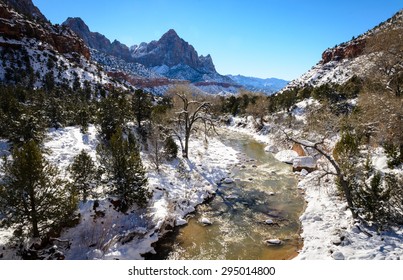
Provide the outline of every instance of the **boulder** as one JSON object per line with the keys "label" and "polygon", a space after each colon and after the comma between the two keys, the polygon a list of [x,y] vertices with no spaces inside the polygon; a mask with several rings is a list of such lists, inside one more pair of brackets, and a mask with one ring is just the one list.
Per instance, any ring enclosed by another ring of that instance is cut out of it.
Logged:
{"label": "boulder", "polygon": [[302,169],[300,173],[301,176],[305,176],[308,175],[309,172],[305,169]]}
{"label": "boulder", "polygon": [[279,239],[271,239],[264,241],[267,243],[265,244],[272,245],[281,245],[282,241]]}
{"label": "boulder", "polygon": [[293,160],[298,157],[298,153],[296,151],[290,150],[285,150],[278,152],[275,156],[276,159],[283,162],[290,164],[293,164]]}
{"label": "boulder", "polygon": [[307,154],[303,147],[299,144],[295,143],[294,144],[292,148],[292,150],[293,150],[297,152],[299,156],[306,156]]}
{"label": "boulder", "polygon": [[225,198],[229,200],[238,199],[238,196],[231,194],[233,195],[229,195],[225,197]]}
{"label": "boulder", "polygon": [[228,177],[224,179],[223,182],[223,183],[227,184],[231,184],[234,183],[234,180]]}
{"label": "boulder", "polygon": [[276,147],[278,146],[271,145],[270,146],[266,146],[264,150],[266,151],[264,152],[267,152],[274,153],[274,154],[279,152],[278,148]]}
{"label": "boulder", "polygon": [[340,251],[336,251],[332,253],[331,256],[333,259],[338,260],[344,260],[345,258],[345,256]]}
{"label": "boulder", "polygon": [[316,160],[311,156],[301,156],[294,158],[292,163],[293,165],[293,170],[294,172],[298,171],[299,172],[303,170],[304,169],[309,172],[311,172],[317,169],[316,162]]}
{"label": "boulder", "polygon": [[186,225],[187,223],[188,222],[184,219],[180,217],[177,217],[176,222],[175,220],[175,225],[178,226]]}
{"label": "boulder", "polygon": [[213,223],[207,218],[203,217],[200,221],[203,225],[212,225]]}

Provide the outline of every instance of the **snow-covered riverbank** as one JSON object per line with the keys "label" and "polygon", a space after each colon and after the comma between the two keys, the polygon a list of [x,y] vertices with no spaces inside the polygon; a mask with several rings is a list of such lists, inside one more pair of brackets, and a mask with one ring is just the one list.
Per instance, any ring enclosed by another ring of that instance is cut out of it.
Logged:
{"label": "snow-covered riverbank", "polygon": [[[209,198],[216,190],[218,182],[228,176],[232,167],[238,163],[239,153],[226,146],[216,138],[210,138],[207,146],[204,142],[204,137],[191,139],[190,148],[190,160],[179,159],[161,164],[160,173],[154,169],[152,163],[146,154],[142,154],[143,162],[146,167],[149,187],[154,193],[147,210],[134,208],[126,214],[114,210],[110,200],[99,198],[99,207],[94,207],[95,199],[79,205],[81,219],[78,225],[63,232],[59,240],[68,240],[70,248],[64,248],[62,243],[58,245],[68,259],[142,259],[142,254],[154,251],[152,244],[159,239],[163,230],[167,226],[184,225],[186,215],[194,211],[197,205]],[[304,191],[307,204],[306,210],[300,218],[303,230],[304,247],[295,259],[403,259],[403,228],[397,228],[381,233],[357,223],[353,220],[345,202],[337,194],[336,187],[332,179],[318,181],[319,170],[304,176],[296,172],[299,179],[298,187]],[[46,157],[56,165],[64,169],[71,163],[74,157],[84,148],[96,160],[97,132],[95,126],[90,126],[87,134],[82,134],[77,126],[49,131],[45,146],[51,153]],[[278,135],[270,131],[270,125],[265,126],[260,132],[256,131],[252,118],[235,118],[228,128],[239,133],[246,133],[269,146],[275,145],[282,149],[286,148],[286,143],[278,143]],[[385,155],[380,151],[372,160],[378,169],[385,169]],[[0,244],[2,248],[12,235],[12,229],[0,229]],[[4,259],[18,259],[15,249],[8,248],[2,252]],[[8,147],[3,140],[1,154],[8,155]]]}
{"label": "snow-covered riverbank", "polygon": [[[182,225],[186,223],[185,216],[195,210],[196,206],[212,196],[221,180],[227,177],[232,166],[238,162],[236,151],[226,146],[216,138],[208,138],[208,145],[204,141],[204,137],[192,137],[190,144],[190,159],[186,160],[179,158],[170,162],[165,162],[161,164],[159,172],[156,171],[150,159],[146,153],[142,153],[143,164],[147,171],[148,185],[153,192],[153,196],[149,202],[147,209],[131,209],[126,213],[122,213],[115,210],[111,201],[104,196],[102,188],[97,191],[101,194],[98,200],[91,199],[85,203],[80,203],[79,208],[81,219],[77,226],[65,230],[58,239],[70,243],[68,250],[64,244],[59,242],[60,248],[68,259],[142,259],[142,254],[155,251],[152,246],[160,237],[166,226]],[[96,147],[98,143],[96,127],[91,125],[86,134],[81,134],[79,127],[68,127],[57,130],[53,129],[49,131],[44,146],[49,152],[47,159],[64,171],[72,162],[74,157],[84,149],[96,160]],[[0,229],[0,245],[5,246],[8,240],[12,235],[12,230]],[[6,250],[3,254],[3,259],[19,259],[14,249]],[[7,145],[2,145],[2,154],[7,154]],[[62,172],[62,176],[66,176],[67,172]]]}
{"label": "snow-covered riverbank", "polygon": [[[299,176],[299,183],[297,187],[304,191],[307,204],[306,210],[300,217],[303,231],[301,235],[304,240],[304,247],[296,258],[300,260],[309,259],[317,260],[330,259],[403,259],[403,227],[395,228],[379,233],[374,229],[355,222],[347,205],[337,194],[337,188],[332,178],[319,180],[321,171],[315,171],[305,176],[296,171],[296,176]],[[279,142],[279,134],[271,130],[270,124],[266,124],[261,131],[256,131],[255,120],[251,117],[246,118],[233,118],[228,128],[235,131],[248,134],[269,146],[279,146],[279,150],[287,148],[287,144]],[[371,159],[377,169],[386,169],[386,157],[380,149],[377,154]],[[403,172],[401,169],[395,172]]]}

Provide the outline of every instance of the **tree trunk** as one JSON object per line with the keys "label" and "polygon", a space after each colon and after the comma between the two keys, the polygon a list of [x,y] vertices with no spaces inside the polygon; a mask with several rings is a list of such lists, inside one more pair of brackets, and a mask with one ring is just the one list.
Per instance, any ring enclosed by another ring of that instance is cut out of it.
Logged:
{"label": "tree trunk", "polygon": [[400,143],[399,147],[400,157],[400,162],[403,163],[403,143]]}
{"label": "tree trunk", "polygon": [[358,218],[358,214],[356,212],[354,208],[354,205],[352,195],[349,187],[349,183],[345,180],[344,179],[342,174],[339,174],[338,176],[339,182],[344,194],[347,201],[348,207],[349,207],[351,212],[354,219],[356,219]]}
{"label": "tree trunk", "polygon": [[186,132],[185,139],[185,143],[183,153],[183,158],[184,158],[188,159],[188,155],[189,141],[190,136],[188,132]]}
{"label": "tree trunk", "polygon": [[35,195],[33,190],[31,190],[31,195],[30,193],[31,199],[31,211],[30,215],[31,217],[32,229],[33,237],[40,237],[38,226],[38,219],[37,215],[36,206]]}

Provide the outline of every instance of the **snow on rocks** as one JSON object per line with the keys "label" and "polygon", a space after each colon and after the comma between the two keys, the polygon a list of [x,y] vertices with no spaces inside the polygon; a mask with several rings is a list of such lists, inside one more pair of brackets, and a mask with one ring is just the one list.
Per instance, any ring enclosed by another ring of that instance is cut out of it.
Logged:
{"label": "snow on rocks", "polygon": [[214,223],[212,221],[205,217],[201,218],[200,222],[204,225],[211,225]]}
{"label": "snow on rocks", "polygon": [[300,253],[295,259],[396,259],[403,259],[403,228],[398,228],[393,229],[378,234],[375,229],[369,228],[364,225],[354,222],[350,211],[343,200],[341,200],[338,194],[337,187],[332,180],[319,182],[318,177],[323,173],[319,171],[315,171],[303,177],[297,186],[305,191],[305,197],[308,203],[305,212],[300,218],[302,225],[303,231],[301,235],[304,240],[304,246]]}
{"label": "snow on rocks", "polygon": [[[126,213],[118,212],[111,207],[108,199],[99,199],[97,211],[102,211],[102,217],[97,217],[94,213],[93,205],[95,201],[80,203],[79,210],[81,217],[80,222],[76,227],[67,229],[62,234],[61,238],[72,241],[71,249],[66,252],[66,259],[143,259],[142,255],[149,252],[155,253],[152,244],[158,241],[167,225],[176,226],[187,224],[186,215],[195,211],[196,206],[212,196],[216,192],[218,182],[223,178],[227,178],[229,168],[238,162],[238,152],[226,146],[216,138],[211,138],[208,145],[203,144],[204,137],[194,137],[190,141],[190,159],[179,159],[161,164],[159,173],[155,170],[150,160],[145,153],[141,153],[143,164],[147,172],[149,190],[153,190],[153,196],[150,200],[147,209],[139,209],[135,207]],[[96,160],[97,130],[95,126],[90,125],[86,134],[82,134],[79,127],[69,127],[49,130],[44,146],[50,153],[45,156],[62,170],[66,170],[78,153],[84,149]],[[8,233],[0,231],[0,244],[9,237]],[[3,143],[0,148],[7,147]]]}
{"label": "snow on rocks", "polygon": [[186,225],[188,222],[184,219],[180,217],[177,217],[176,221],[175,222],[175,226],[179,226]]}
{"label": "snow on rocks", "polygon": [[[304,245],[296,259],[330,260],[339,259],[376,259],[399,260],[403,259],[403,228],[396,227],[380,233],[374,229],[368,228],[363,225],[354,225],[354,221],[345,201],[341,199],[333,179],[319,181],[318,179],[323,173],[317,170],[310,173],[303,169],[299,172],[300,180],[297,188],[303,191],[307,204],[306,208],[300,219],[303,230],[301,236],[304,240]],[[246,133],[253,136],[257,140],[267,144],[266,151],[270,148],[282,144],[277,141],[275,133],[267,133],[263,134],[247,127],[237,125],[247,122],[243,118],[235,117],[229,128],[234,131]],[[381,171],[388,170],[387,163],[387,158],[382,148],[377,148],[372,154],[371,161],[375,168]],[[315,105],[313,101],[308,99],[296,105],[300,109],[294,112],[298,120],[305,120],[305,107]],[[282,151],[277,153],[276,158],[281,160],[286,152]],[[294,158],[288,162],[293,164],[293,159],[299,156],[294,154]],[[403,172],[401,167],[393,172]],[[364,230],[372,236],[364,234]]]}
{"label": "snow on rocks", "polygon": [[270,239],[265,241],[267,245],[281,245],[282,243],[283,242],[279,239]]}
{"label": "snow on rocks", "polygon": [[289,163],[287,164],[292,164],[295,158],[296,158],[299,156],[297,152],[293,150],[284,150],[279,152],[278,152],[275,156],[276,159],[282,162]]}
{"label": "snow on rocks", "polygon": [[332,253],[331,256],[333,259],[338,260],[344,260],[345,258],[345,256],[340,251],[336,251]]}
{"label": "snow on rocks", "polygon": [[305,170],[307,169],[303,169],[300,171],[300,175],[303,176],[305,176],[309,174],[309,171]]}
{"label": "snow on rocks", "polygon": [[223,182],[225,184],[230,184],[234,183],[234,180],[231,178],[228,177],[224,179]]}
{"label": "snow on rocks", "polygon": [[316,169],[316,160],[311,156],[300,156],[295,158],[294,158],[292,163],[293,165],[293,171],[302,171],[303,169],[307,171],[311,171],[311,172]]}
{"label": "snow on rocks", "polygon": [[266,146],[264,150],[265,150],[265,152],[273,153],[274,154],[279,152],[278,147],[274,145],[270,145]]}

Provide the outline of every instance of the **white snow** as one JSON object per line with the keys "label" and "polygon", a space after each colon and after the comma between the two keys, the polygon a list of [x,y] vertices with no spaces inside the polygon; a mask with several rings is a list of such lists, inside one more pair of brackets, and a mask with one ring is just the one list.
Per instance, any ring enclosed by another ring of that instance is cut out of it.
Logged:
{"label": "white snow", "polygon": [[52,152],[48,155],[48,159],[53,163],[59,167],[59,169],[64,170],[72,163],[74,157],[84,150],[91,156],[94,161],[96,160],[96,146],[98,145],[97,134],[97,130],[94,125],[90,125],[86,134],[82,134],[79,127],[69,127],[58,129],[50,129],[47,135],[47,140],[44,144],[45,148]]}
{"label": "white snow", "polygon": [[[307,204],[306,208],[300,219],[302,226],[302,231],[301,235],[304,241],[303,248],[295,259],[300,260],[367,259],[382,259],[399,260],[403,259],[403,227],[395,227],[379,233],[373,229],[354,221],[345,201],[340,196],[332,177],[319,180],[322,173],[319,169],[309,174],[303,170],[295,174],[300,174],[299,183],[296,188],[303,190]],[[261,131],[257,131],[254,126],[255,121],[250,118],[237,118],[232,119],[230,129],[251,135],[258,140],[269,145],[279,146],[278,135],[272,129],[271,124],[267,124]],[[372,162],[376,170],[387,171],[387,158],[382,148],[377,148],[372,154]],[[403,168],[399,167],[393,172],[403,174]],[[336,139],[332,139],[330,146],[334,146]],[[323,158],[317,164],[323,163]],[[301,112],[301,119],[305,114]]]}
{"label": "white snow", "polygon": [[266,146],[264,150],[267,152],[274,153],[278,153],[279,151],[277,147],[278,146],[270,145],[268,146]]}
{"label": "white snow", "polygon": [[283,242],[279,239],[268,239],[270,240],[266,240],[266,243],[269,245],[279,245]]}
{"label": "white snow", "polygon": [[199,221],[203,224],[206,225],[212,225],[213,224],[208,218],[204,217]]}
{"label": "white snow", "polygon": [[299,156],[295,158],[294,157],[292,164],[293,164],[293,168],[309,168],[313,169],[316,168],[316,163],[315,159],[311,156]]}
{"label": "white snow", "polygon": [[[210,139],[207,146],[201,138],[193,138],[190,144],[190,160],[179,159],[169,163],[163,163],[159,173],[153,169],[150,160],[143,155],[143,162],[147,170],[149,188],[155,191],[147,210],[142,210],[135,207],[125,215],[114,210],[109,201],[101,198],[96,213],[93,209],[93,200],[80,204],[81,221],[78,226],[68,229],[62,234],[61,239],[68,239],[73,244],[65,256],[69,259],[80,259],[84,258],[99,259],[141,259],[144,253],[153,251],[152,244],[158,240],[165,225],[183,225],[187,223],[186,215],[194,211],[196,207],[215,192],[218,183],[228,178],[229,167],[238,162],[236,151],[227,147],[217,139]],[[296,188],[303,190],[307,204],[305,211],[301,216],[303,247],[296,259],[403,259],[403,228],[394,228],[379,233],[374,230],[354,221],[345,201],[340,198],[333,178],[318,180],[322,172],[318,170],[308,174],[301,172],[300,181]],[[62,167],[67,167],[77,153],[85,148],[95,159],[95,148],[97,144],[97,135],[95,126],[90,126],[87,135],[82,135],[78,127],[69,127],[57,130],[50,130],[44,146],[52,152],[47,158]],[[253,127],[254,120],[249,118],[244,128],[234,126],[238,122],[233,122],[232,130],[246,132],[267,144],[274,145],[276,135],[267,128],[258,133]],[[386,157],[382,148],[374,151],[372,161],[378,170],[387,170]],[[0,234],[0,244],[5,244],[13,231],[1,229]],[[7,154],[9,149],[5,141],[0,141],[2,153]],[[6,258],[17,257],[9,253]],[[395,172],[402,172],[401,167]]]}
{"label": "white snow", "polygon": [[292,150],[283,150],[279,152],[275,155],[275,157],[276,159],[283,162],[287,163],[292,164],[294,160],[298,157],[298,153],[296,151]]}
{"label": "white snow", "polygon": [[364,76],[365,72],[369,70],[372,66],[369,59],[368,55],[362,55],[355,58],[349,59],[345,59],[338,61],[330,61],[324,65],[320,62],[314,66],[304,74],[300,77],[292,81],[284,88],[280,91],[282,92],[286,90],[298,87],[309,86],[317,87],[327,83],[343,84],[353,77],[355,75],[360,76],[358,77]]}
{"label": "white snow", "polygon": [[[101,187],[100,196],[98,200],[99,206],[95,208],[93,198],[79,205],[79,210],[81,217],[78,226],[66,229],[62,234],[61,239],[70,241],[71,247],[66,252],[66,259],[143,259],[142,254],[149,252],[154,252],[152,245],[160,238],[166,225],[183,225],[187,223],[186,215],[195,211],[196,207],[214,194],[218,184],[228,176],[229,168],[238,162],[238,152],[226,146],[216,138],[210,138],[208,144],[204,142],[204,137],[193,136],[190,143],[190,159],[177,159],[171,162],[165,162],[161,165],[159,174],[154,168],[146,154],[142,153],[142,160],[147,172],[149,189],[153,191],[153,195],[146,209],[139,209],[135,206],[125,214],[114,210],[110,200],[104,195],[105,187]],[[79,127],[69,127],[49,130],[44,145],[48,153],[45,157],[65,172],[61,175],[68,177],[66,169],[72,162],[74,157],[84,149],[96,160],[97,130],[95,126],[90,125],[87,134],[81,134]],[[12,229],[0,229],[0,245],[4,245],[12,234]],[[1,140],[0,145],[1,153],[8,156],[9,148],[6,141]],[[13,258],[8,253],[6,258]]]}

